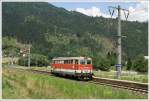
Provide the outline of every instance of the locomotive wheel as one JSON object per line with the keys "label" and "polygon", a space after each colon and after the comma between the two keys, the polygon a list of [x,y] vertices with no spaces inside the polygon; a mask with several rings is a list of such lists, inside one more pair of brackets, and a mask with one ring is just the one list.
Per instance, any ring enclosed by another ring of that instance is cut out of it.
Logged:
{"label": "locomotive wheel", "polygon": [[84,80],[84,76],[81,76],[81,80]]}
{"label": "locomotive wheel", "polygon": [[92,76],[93,75],[89,76],[89,80],[92,80],[93,79]]}
{"label": "locomotive wheel", "polygon": [[81,81],[79,80],[82,80],[82,78],[83,77],[79,76],[78,75],[77,80]]}
{"label": "locomotive wheel", "polygon": [[79,75],[77,78],[80,82],[81,78]]}

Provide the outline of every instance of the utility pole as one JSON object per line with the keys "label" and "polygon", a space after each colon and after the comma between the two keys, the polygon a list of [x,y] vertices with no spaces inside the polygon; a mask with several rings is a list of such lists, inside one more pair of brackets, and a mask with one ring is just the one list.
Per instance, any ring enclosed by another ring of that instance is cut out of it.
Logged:
{"label": "utility pole", "polygon": [[116,75],[118,79],[121,77],[121,65],[122,67],[121,61],[122,57],[120,56],[122,56],[121,51],[122,47],[121,46],[121,16],[120,7],[118,4],[118,69],[117,67],[118,71],[117,69],[117,75]]}
{"label": "utility pole", "polygon": [[28,49],[28,67],[30,70],[30,57],[31,59],[30,53],[30,49],[31,47],[29,42]]}
{"label": "utility pole", "polygon": [[12,48],[9,52],[9,58],[10,62],[9,63],[9,67],[13,67],[13,50]]}
{"label": "utility pole", "polygon": [[[120,79],[121,75],[121,73],[122,61],[121,63],[122,58],[121,49],[122,51],[121,42],[121,37],[122,39],[121,32],[121,9],[123,11],[126,19],[126,21],[129,15],[129,11],[125,9],[122,9],[119,4],[118,7],[111,7],[110,5],[109,10],[109,12],[111,16],[112,17],[114,13],[114,10],[116,10],[118,11],[118,18],[117,16],[118,22],[118,37],[117,35],[118,40],[117,43],[118,41],[117,46],[117,51],[118,53],[117,54],[118,58],[117,56],[118,63],[116,65],[117,70],[116,74],[116,78],[119,79]],[[112,13],[110,9],[110,8],[113,9]]]}
{"label": "utility pole", "polygon": [[54,32],[56,35],[57,31],[57,26],[55,24],[54,28]]}

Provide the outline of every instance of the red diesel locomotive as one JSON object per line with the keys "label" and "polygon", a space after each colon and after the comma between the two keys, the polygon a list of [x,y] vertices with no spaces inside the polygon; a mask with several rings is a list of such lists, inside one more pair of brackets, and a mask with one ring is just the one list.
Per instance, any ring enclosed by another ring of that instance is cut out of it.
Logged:
{"label": "red diesel locomotive", "polygon": [[92,60],[91,58],[83,57],[58,57],[53,59],[52,58],[52,63],[51,65],[52,69],[52,73],[58,75],[66,76],[70,76],[80,79],[92,79],[93,72],[92,74],[93,67],[92,64]]}

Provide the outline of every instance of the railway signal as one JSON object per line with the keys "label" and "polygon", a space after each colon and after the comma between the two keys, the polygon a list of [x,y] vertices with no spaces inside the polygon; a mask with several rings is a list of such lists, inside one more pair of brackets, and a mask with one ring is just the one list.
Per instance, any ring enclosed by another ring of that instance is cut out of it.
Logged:
{"label": "railway signal", "polygon": [[[29,44],[26,48],[26,46],[21,49],[20,52],[24,58],[27,54],[28,58],[28,65],[29,69],[30,67],[31,56],[30,55],[31,45]],[[25,64],[25,63],[24,62],[24,64]]]}
{"label": "railway signal", "polygon": [[30,69],[30,59],[31,61],[30,57],[31,59],[30,55],[30,51],[31,45],[29,43],[28,47],[28,51],[29,49],[28,54],[28,66]]}
{"label": "railway signal", "polygon": [[[117,6],[119,7],[115,7],[109,6],[109,11],[111,18],[113,15],[115,10],[117,10],[118,15],[117,19],[118,17],[118,45],[117,43],[118,48],[118,50],[117,48],[118,54],[117,53],[118,57],[117,60],[118,58],[118,63],[116,65],[117,70],[116,74],[116,78],[118,78],[118,80],[121,76],[121,66],[122,68],[121,60],[122,56],[121,58],[121,37],[122,39],[121,32],[121,9],[124,13],[125,18],[127,21],[129,14],[129,10],[124,9],[120,7],[120,5]],[[111,10],[112,8],[112,12]]]}

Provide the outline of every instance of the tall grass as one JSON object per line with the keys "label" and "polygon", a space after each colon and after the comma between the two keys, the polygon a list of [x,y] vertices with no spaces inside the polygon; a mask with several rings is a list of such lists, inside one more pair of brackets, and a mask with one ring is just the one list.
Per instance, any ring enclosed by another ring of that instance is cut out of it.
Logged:
{"label": "tall grass", "polygon": [[[137,82],[148,83],[148,74],[144,74],[132,73],[134,74],[130,73],[128,72],[130,71],[122,71],[126,73],[122,73],[121,78],[121,80],[126,80],[133,81]],[[116,79],[115,75],[116,77],[116,71],[108,71],[110,72],[102,71],[94,71],[95,76],[107,78]]]}
{"label": "tall grass", "polygon": [[30,72],[22,70],[16,69],[12,69],[4,68],[3,71],[3,86],[3,96],[1,96],[5,99],[6,98],[33,98],[40,99],[42,98],[47,99],[51,98],[56,99],[54,98],[59,98],[84,99],[91,99],[95,98],[104,99],[142,99],[147,98],[147,95],[142,95],[135,93],[126,90],[113,88],[111,87],[93,84],[90,84],[86,82],[83,82],[65,79],[64,78],[54,77],[46,75],[40,74],[34,74]]}

